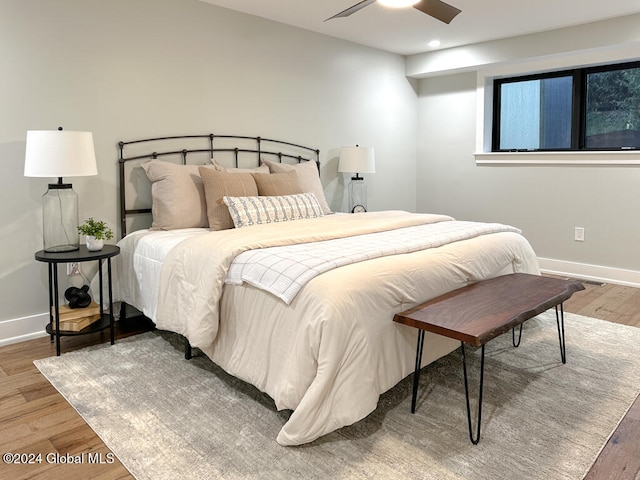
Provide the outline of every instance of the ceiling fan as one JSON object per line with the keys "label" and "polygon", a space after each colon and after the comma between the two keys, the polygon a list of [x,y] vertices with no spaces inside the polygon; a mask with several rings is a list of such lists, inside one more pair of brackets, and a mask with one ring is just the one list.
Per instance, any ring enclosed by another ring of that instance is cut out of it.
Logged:
{"label": "ceiling fan", "polygon": [[[410,6],[439,20],[447,24],[448,24],[462,11],[442,1],[438,0],[421,0],[416,2],[405,1],[403,6]],[[379,0],[364,0],[325,20],[326,21],[336,18],[346,17],[374,3]]]}

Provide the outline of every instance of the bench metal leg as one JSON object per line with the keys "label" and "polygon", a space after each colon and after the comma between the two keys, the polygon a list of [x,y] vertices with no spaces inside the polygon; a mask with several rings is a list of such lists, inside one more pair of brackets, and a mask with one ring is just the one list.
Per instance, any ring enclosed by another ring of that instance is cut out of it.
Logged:
{"label": "bench metal leg", "polygon": [[419,380],[421,362],[423,351],[424,339],[425,331],[418,328],[418,337],[416,351],[416,357],[414,374],[413,383],[413,390],[411,408],[411,414],[415,413]]}
{"label": "bench metal leg", "polygon": [[188,339],[185,336],[184,341],[184,353],[185,359],[189,360],[192,359],[192,348]]}
{"label": "bench metal leg", "polygon": [[566,349],[565,336],[564,323],[563,304],[561,303],[555,307],[558,330],[560,349],[561,359],[563,364],[566,364]]}
{"label": "bench metal leg", "polygon": [[519,333],[517,341],[516,342],[515,335],[515,328],[516,327],[512,328],[512,342],[513,346],[517,348],[520,344],[521,341],[523,324],[521,323],[519,327]]}
{"label": "bench metal leg", "polygon": [[477,430],[475,436],[474,436],[472,424],[467,374],[465,350],[464,342],[461,342],[462,347],[463,367],[464,382],[466,398],[466,403],[468,422],[469,435],[471,442],[475,445],[477,445],[480,439],[483,390],[484,365],[485,353],[485,345],[482,345],[481,364],[479,387],[479,392],[477,408]]}
{"label": "bench metal leg", "polygon": [[[481,367],[480,376],[479,393],[477,409],[477,432],[474,436],[471,417],[470,404],[465,353],[464,342],[461,342],[462,347],[463,363],[464,384],[465,388],[467,413],[468,420],[469,436],[471,441],[474,445],[478,444],[480,437],[483,390],[484,369],[485,345],[482,345]],[[411,408],[411,414],[415,413],[419,383],[420,369],[424,343],[424,331],[419,329],[416,350],[416,357],[413,384],[413,390]]]}

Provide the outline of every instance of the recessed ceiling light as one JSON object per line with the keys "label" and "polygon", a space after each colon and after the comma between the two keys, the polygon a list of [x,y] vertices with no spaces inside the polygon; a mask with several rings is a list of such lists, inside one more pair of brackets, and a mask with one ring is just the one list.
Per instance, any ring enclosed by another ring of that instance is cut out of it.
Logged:
{"label": "recessed ceiling light", "polygon": [[431,48],[436,48],[440,46],[441,44],[440,40],[433,40],[429,42],[428,45]]}
{"label": "recessed ceiling light", "polygon": [[378,1],[381,5],[393,8],[401,8],[408,7],[414,5],[418,3],[418,0],[378,0]]}

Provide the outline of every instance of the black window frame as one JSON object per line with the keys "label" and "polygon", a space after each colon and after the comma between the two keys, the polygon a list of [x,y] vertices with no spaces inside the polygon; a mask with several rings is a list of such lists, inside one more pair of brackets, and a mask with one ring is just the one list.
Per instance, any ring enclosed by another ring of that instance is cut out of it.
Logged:
{"label": "black window frame", "polygon": [[[606,148],[586,147],[587,87],[587,78],[589,74],[596,73],[636,68],[640,68],[640,61],[628,62],[562,70],[493,79],[493,100],[491,146],[491,152],[551,152],[600,151],[638,151],[640,147],[633,147],[623,146],[616,148]],[[503,84],[522,82],[534,80],[541,80],[560,77],[572,77],[573,84],[572,93],[571,138],[571,147],[562,149],[558,148],[548,149],[543,148],[529,149],[503,149],[497,148],[500,144],[501,88]]]}

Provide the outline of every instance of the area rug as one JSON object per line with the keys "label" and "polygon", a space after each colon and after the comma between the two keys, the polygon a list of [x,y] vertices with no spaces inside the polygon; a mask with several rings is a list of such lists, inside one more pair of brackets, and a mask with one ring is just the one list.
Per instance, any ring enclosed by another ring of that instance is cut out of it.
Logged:
{"label": "area rug", "polygon": [[[377,409],[365,419],[301,447],[280,447],[274,439],[290,412],[277,412],[270,398],[245,383],[226,374],[202,355],[185,361],[180,339],[168,333],[151,332],[122,340],[112,346],[102,345],[34,362],[39,369],[81,415],[137,479],[413,479],[446,480],[582,479],[640,391],[640,329],[566,313],[567,365],[561,364],[554,313],[548,312],[525,323],[521,347],[511,347],[511,335],[506,334],[487,344],[482,436],[477,447],[469,442],[460,349],[423,369],[417,411],[411,415],[411,375],[381,397]],[[472,382],[477,382],[480,350],[467,350]],[[474,403],[477,391],[471,389]]]}

